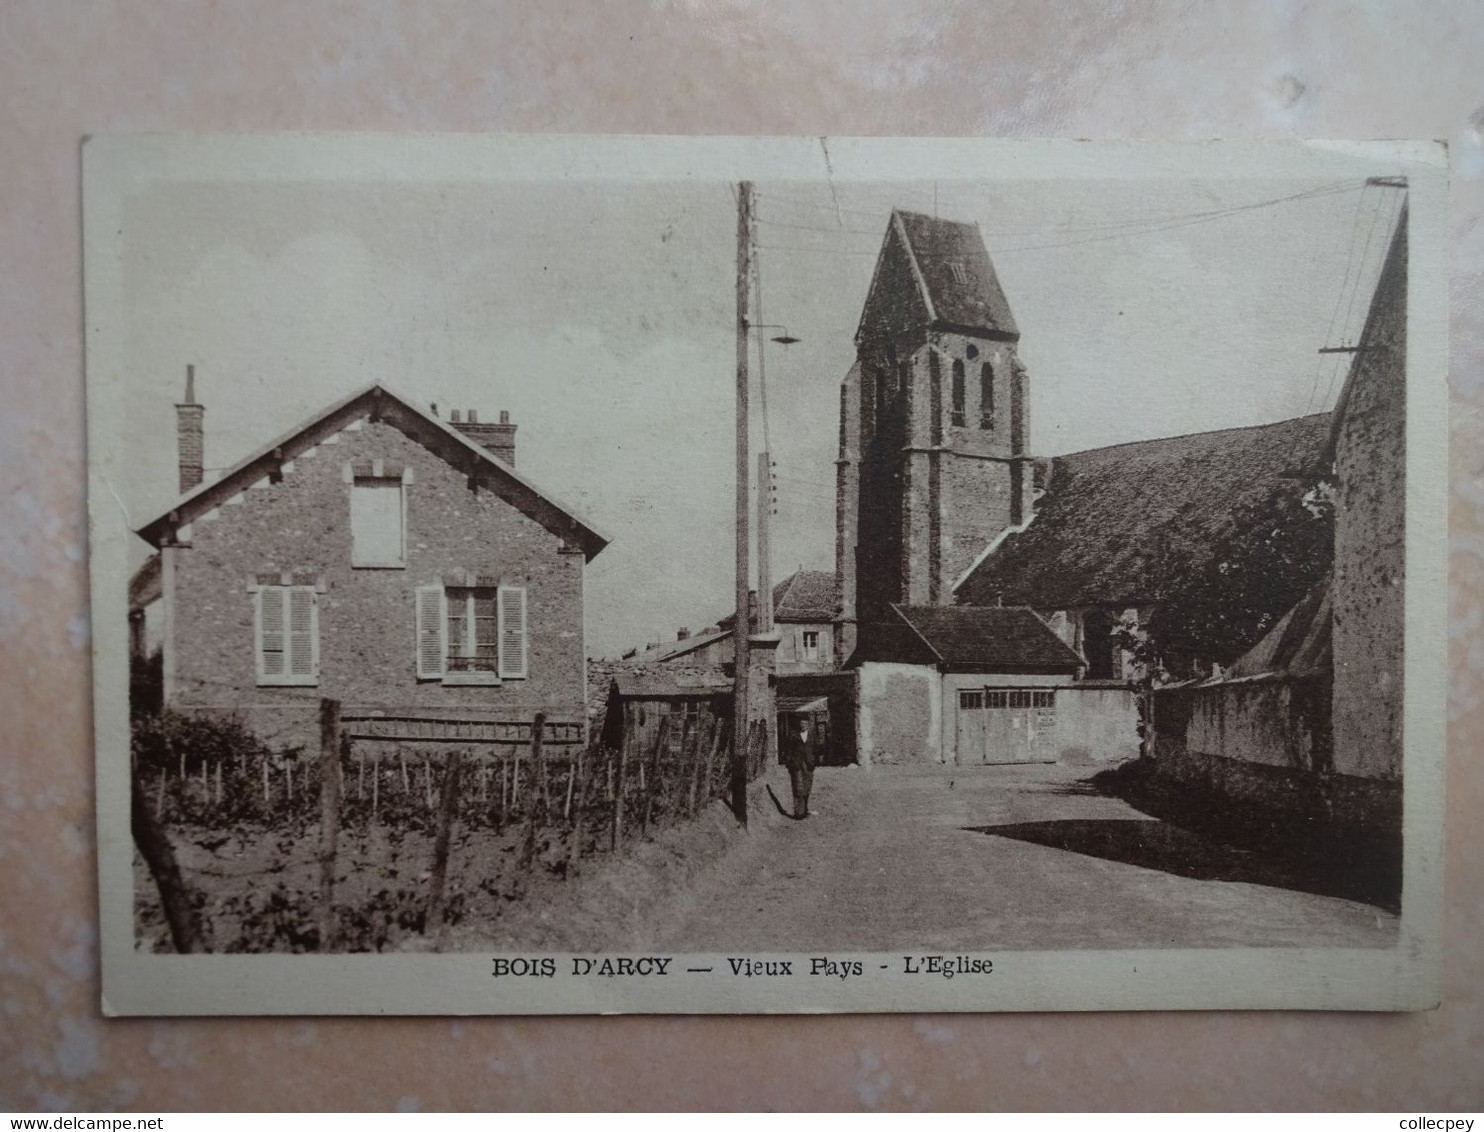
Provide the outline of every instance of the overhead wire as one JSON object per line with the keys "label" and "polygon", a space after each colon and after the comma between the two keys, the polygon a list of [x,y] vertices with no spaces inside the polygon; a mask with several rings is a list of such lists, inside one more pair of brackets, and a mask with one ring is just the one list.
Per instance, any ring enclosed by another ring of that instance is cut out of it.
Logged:
{"label": "overhead wire", "polygon": [[[1003,235],[1022,235],[1053,231],[1076,232],[1099,232],[1109,230],[1159,228],[1184,222],[1218,218],[1253,209],[1305,198],[1354,191],[1365,186],[1349,181],[1330,183],[1285,196],[1237,205],[1227,205],[1214,208],[1072,224],[1054,222],[1018,226],[980,225],[981,231]],[[861,229],[840,225],[814,225],[763,219],[759,222],[773,226],[833,233],[848,232],[876,237],[881,233],[880,229]],[[832,212],[837,211],[822,202],[802,202],[768,193],[760,199],[776,200],[788,206],[811,208]],[[842,208],[838,211],[880,219],[882,212]],[[888,214],[899,206],[895,205],[882,206]]]}
{"label": "overhead wire", "polygon": [[[1024,235],[1044,232],[1085,233],[1074,238],[1022,244],[1008,243],[994,249],[995,255],[1067,248],[1176,230],[1295,202],[1358,192],[1346,254],[1346,264],[1323,341],[1330,344],[1341,305],[1346,305],[1341,332],[1349,327],[1383,209],[1391,213],[1387,228],[1393,232],[1400,216],[1400,203],[1392,210],[1379,194],[1358,263],[1354,256],[1369,183],[1348,181],[1329,184],[1258,201],[1154,217],[1093,221],[1078,225],[1051,223],[1037,227],[980,229],[998,235]],[[839,222],[833,225],[801,223],[759,215],[757,224],[775,229],[832,236],[869,237],[874,243],[869,249],[794,242],[765,243],[755,238],[755,248],[760,251],[878,257],[886,228],[866,229]],[[802,199],[768,191],[760,197],[788,208],[813,209],[839,217],[846,215],[881,219],[881,210],[889,214],[901,205],[895,202],[878,211]],[[1311,382],[1306,413],[1313,408],[1326,355],[1319,357]],[[1327,404],[1338,372],[1344,367],[1337,353],[1321,404]],[[833,491],[832,485],[780,477],[796,485],[795,490],[807,486]],[[940,253],[943,258],[958,258],[950,253]]]}
{"label": "overhead wire", "polygon": [[[769,226],[834,234],[849,233],[880,238],[892,212],[902,209],[899,201],[876,209],[835,208],[822,202],[809,202],[779,197],[772,193],[758,196],[771,206],[776,204],[784,209],[814,210],[835,216],[839,213],[877,221],[877,227],[860,228],[841,223],[802,223],[797,216],[788,221],[759,218],[759,222]],[[978,225],[982,232],[997,235],[1019,236],[1043,233],[1053,230],[1071,232],[1096,231],[1133,226],[1145,226],[1204,214],[1185,211],[1078,223],[1052,221],[1036,224],[1011,225],[995,223]]]}
{"label": "overhead wire", "polygon": [[[1336,292],[1335,301],[1322,341],[1322,345],[1330,345],[1335,325],[1352,272],[1361,216],[1367,196],[1363,188],[1356,202],[1356,208],[1351,221],[1350,234],[1347,243],[1346,265],[1339,287]],[[1326,355],[1316,354],[1311,386],[1305,407],[1305,415],[1312,411],[1318,389],[1319,379],[1325,365]]]}
{"label": "overhead wire", "polygon": [[[993,250],[995,255],[1064,248],[1158,233],[1213,222],[1247,212],[1268,208],[1287,203],[1364,190],[1364,185],[1348,184],[1310,190],[1246,204],[1191,214],[1185,219],[1139,225],[1131,224],[1127,229],[1101,233],[1070,240],[1018,245],[1000,245]],[[761,244],[759,248],[777,251],[821,252],[831,254],[877,256],[880,249],[835,248],[822,246]],[[937,258],[960,258],[951,253],[939,253]],[[919,258],[931,258],[934,253],[917,252]],[[827,233],[831,229],[819,229]]]}
{"label": "overhead wire", "polygon": [[[1405,194],[1399,194],[1400,199],[1393,203],[1387,202],[1384,196],[1379,199],[1361,256],[1341,331],[1349,331],[1355,304],[1360,292],[1360,286],[1376,227],[1383,209],[1389,214],[1385,235],[1380,249],[1381,263],[1377,265],[1375,276],[1377,280],[1384,265],[1385,256],[1395,232],[1405,198]],[[1338,364],[1332,368],[1322,404],[1329,405],[1336,377],[1345,366]],[[1347,343],[1358,346],[1364,330],[1363,325],[1346,334]],[[1352,364],[1356,355],[1351,353]],[[1345,355],[1336,355],[1337,359]]]}

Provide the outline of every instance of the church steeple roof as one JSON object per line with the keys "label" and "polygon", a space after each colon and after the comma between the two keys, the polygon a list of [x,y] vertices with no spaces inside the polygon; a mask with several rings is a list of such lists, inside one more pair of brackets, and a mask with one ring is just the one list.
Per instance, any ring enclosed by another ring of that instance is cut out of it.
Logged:
{"label": "church steeple roof", "polygon": [[910,258],[933,323],[966,329],[984,331],[1018,338],[1019,331],[977,224],[940,218],[898,209],[893,212],[891,225],[898,233]]}

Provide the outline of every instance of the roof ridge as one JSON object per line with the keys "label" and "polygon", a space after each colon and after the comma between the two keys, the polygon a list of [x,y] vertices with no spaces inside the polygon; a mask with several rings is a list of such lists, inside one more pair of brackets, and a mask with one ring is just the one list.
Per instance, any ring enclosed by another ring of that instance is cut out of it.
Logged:
{"label": "roof ridge", "polygon": [[775,608],[785,604],[797,582],[798,576],[801,571],[797,570],[778,584],[786,586],[781,596],[774,596],[774,602]]}
{"label": "roof ridge", "polygon": [[1210,437],[1277,427],[1282,425],[1331,417],[1331,412],[1327,411],[1277,420],[1210,430],[1198,430],[1166,436],[1119,442],[1114,444],[1040,457],[1039,459],[1060,460],[1144,445],[1154,445],[1170,441],[1202,437]]}
{"label": "roof ridge", "polygon": [[935,323],[937,319],[936,305],[919,259],[918,252],[902,219],[906,215],[921,215],[894,210],[890,223],[890,230],[896,232],[906,254],[911,272],[927,312],[929,323]]}
{"label": "roof ridge", "polygon": [[963,227],[979,227],[977,220],[959,220],[899,207],[894,207],[893,212],[901,215],[919,218],[937,223],[951,224]]}

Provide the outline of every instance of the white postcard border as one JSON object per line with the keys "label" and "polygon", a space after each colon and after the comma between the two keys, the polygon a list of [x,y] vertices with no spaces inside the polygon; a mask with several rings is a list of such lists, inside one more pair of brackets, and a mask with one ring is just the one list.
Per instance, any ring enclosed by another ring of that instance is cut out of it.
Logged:
{"label": "white postcard border", "polygon": [[[96,762],[103,1008],[109,1015],[693,1013],[1206,1009],[1424,1009],[1437,1003],[1441,979],[1443,794],[1447,675],[1447,394],[1446,149],[1438,142],[1270,142],[1142,143],[952,139],[296,135],[151,135],[92,138],[83,148],[85,313]],[[846,981],[807,974],[810,956],[791,956],[797,975],[749,978],[723,975],[726,956],[677,956],[671,970],[712,964],[714,974],[606,979],[568,975],[571,957],[558,955],[556,978],[493,978],[488,955],[154,955],[134,948],[128,765],[127,537],[131,522],[110,485],[130,470],[113,428],[129,388],[116,366],[122,356],[123,205],[130,194],[167,181],[452,181],[583,179],[663,180],[914,179],[1252,179],[1376,173],[1379,165],[1408,178],[1410,206],[1407,365],[1407,513],[1403,904],[1398,944],[1389,950],[1295,949],[973,952],[995,963],[992,975],[907,974],[902,955],[857,955],[869,976]]]}

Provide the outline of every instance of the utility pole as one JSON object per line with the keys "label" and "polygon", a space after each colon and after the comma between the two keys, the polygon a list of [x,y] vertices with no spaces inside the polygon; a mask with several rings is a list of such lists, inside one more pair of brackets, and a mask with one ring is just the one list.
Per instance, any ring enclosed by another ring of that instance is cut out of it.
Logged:
{"label": "utility pole", "polygon": [[759,452],[757,464],[757,551],[758,555],[757,578],[758,633],[772,633],[774,627],[774,614],[770,562],[770,514],[773,502],[771,460],[768,451]]}
{"label": "utility pole", "polygon": [[[756,572],[757,577],[758,633],[771,633],[774,627],[772,595],[769,516],[772,506],[772,475],[765,361],[764,326],[759,322],[755,327],[758,358],[758,384],[759,406],[762,429],[762,450],[758,455],[757,493],[758,522],[757,541],[758,562]],[[760,268],[754,264],[754,318],[761,320],[763,316],[761,278]]]}
{"label": "utility pole", "polygon": [[736,610],[734,626],[734,712],[731,760],[732,809],[740,825],[748,825],[747,770],[750,743],[749,708],[749,507],[750,457],[749,434],[749,307],[753,249],[752,182],[743,181],[738,184],[737,274],[736,279],[736,520],[735,565]]}

